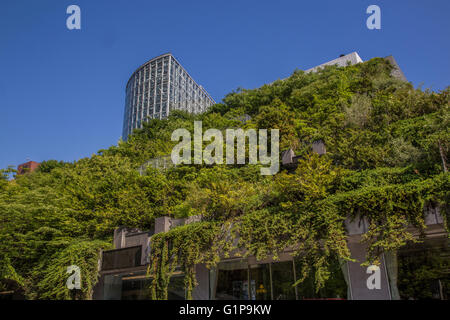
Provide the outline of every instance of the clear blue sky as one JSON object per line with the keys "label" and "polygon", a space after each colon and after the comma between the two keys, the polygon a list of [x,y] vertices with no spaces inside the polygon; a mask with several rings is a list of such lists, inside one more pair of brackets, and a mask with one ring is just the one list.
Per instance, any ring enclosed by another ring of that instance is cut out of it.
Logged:
{"label": "clear blue sky", "polygon": [[[207,1],[97,0],[8,0],[1,0],[0,6],[0,168],[25,162],[29,158],[36,161],[52,159],[74,161],[115,144],[121,135],[126,81],[136,68],[154,56],[171,51],[198,83],[203,85],[218,103],[225,95],[237,87],[254,88],[277,79],[287,77],[295,68],[306,69],[335,58],[340,54],[357,51],[363,60],[393,54],[407,77],[413,84],[440,90],[449,85],[450,64],[449,59],[450,1],[379,0],[249,1],[245,0]],[[81,30],[67,30],[66,25],[66,7],[75,3],[81,7]],[[366,9],[372,3],[381,7],[381,30],[367,30],[366,25]]]}

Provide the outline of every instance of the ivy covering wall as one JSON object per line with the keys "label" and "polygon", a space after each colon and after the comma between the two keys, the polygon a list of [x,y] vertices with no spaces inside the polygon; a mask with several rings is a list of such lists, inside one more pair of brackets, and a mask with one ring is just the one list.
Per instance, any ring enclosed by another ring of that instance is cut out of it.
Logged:
{"label": "ivy covering wall", "polygon": [[[185,274],[185,285],[190,299],[196,283],[194,265],[200,262],[213,267],[223,255],[254,255],[259,259],[290,249],[302,263],[300,282],[312,273],[316,289],[321,289],[330,275],[330,261],[335,258],[350,259],[344,222],[347,217],[366,217],[370,220],[369,230],[362,239],[370,245],[366,263],[376,263],[380,251],[399,249],[413,238],[406,226],[411,225],[425,231],[424,207],[439,207],[448,227],[449,174],[446,170],[449,145],[449,89],[437,92],[414,87],[391,77],[391,67],[387,61],[378,58],[342,69],[331,65],[316,73],[294,72],[289,78],[252,90],[240,89],[230,94],[204,114],[192,115],[177,111],[172,112],[168,120],[151,120],[125,141],[71,164],[52,160],[44,162],[37,171],[8,180],[11,170],[2,170],[0,182],[0,251],[2,258],[0,279],[17,279],[30,299],[57,299],[90,298],[98,275],[96,260],[101,249],[109,248],[114,228],[121,225],[147,230],[153,227],[155,218],[165,215],[175,218],[203,215],[203,221],[179,227],[152,237],[152,253],[149,273],[152,277],[151,293],[154,299],[166,299],[171,272],[179,265]],[[193,120],[201,120],[205,131],[209,128],[280,129],[280,151],[291,148],[300,159],[294,173],[284,170],[273,176],[260,176],[259,165],[182,165],[165,170],[147,169],[143,176],[136,170],[149,159],[170,154],[175,142],[170,141],[173,130],[183,127],[193,133]],[[65,288],[65,267],[76,263],[82,268],[83,290],[76,296],[70,295]],[[320,139],[325,142],[327,153],[320,157],[311,151],[312,143]],[[239,120],[246,114],[252,118],[245,123]]]}

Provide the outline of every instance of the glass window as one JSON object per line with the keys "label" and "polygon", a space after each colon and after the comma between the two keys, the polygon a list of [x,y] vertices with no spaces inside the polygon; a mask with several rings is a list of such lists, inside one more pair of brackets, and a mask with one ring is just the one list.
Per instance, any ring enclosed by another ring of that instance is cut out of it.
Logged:
{"label": "glass window", "polygon": [[123,277],[122,280],[122,292],[121,296],[122,300],[147,300],[151,299],[150,288],[151,283],[151,279],[147,278],[143,278]]}
{"label": "glass window", "polygon": [[172,276],[169,283],[168,290],[168,300],[185,300],[185,294],[184,279],[184,275],[178,275],[176,276]]}
{"label": "glass window", "polygon": [[225,262],[219,263],[218,268],[217,284],[215,296],[219,300],[248,300],[249,296],[249,288],[248,286],[249,272],[247,264],[245,260],[239,260],[237,261],[229,262]]}
{"label": "glass window", "polygon": [[122,278],[118,275],[105,275],[103,281],[103,299],[106,300],[120,300],[121,298],[122,284]]}
{"label": "glass window", "polygon": [[[339,261],[337,258],[332,258],[330,262],[330,276],[323,287],[317,293],[315,289],[314,274],[314,270],[312,270],[306,279],[301,283],[297,287],[298,299],[347,299],[347,285],[345,281]],[[296,274],[298,279],[302,272],[302,266],[301,261],[295,260],[295,268]]]}
{"label": "glass window", "polygon": [[273,300],[296,300],[295,292],[295,288],[292,286],[295,282],[294,276],[293,261],[287,261],[283,262],[271,263],[272,276]]}
{"label": "glass window", "polygon": [[[446,300],[450,299],[450,256],[449,239],[443,238],[438,238],[434,239],[428,239],[421,243],[410,243],[404,247],[398,252],[397,259],[398,268],[397,285],[401,299],[408,300],[433,299],[439,299]],[[391,279],[391,286],[395,285]]]}
{"label": "glass window", "polygon": [[250,265],[250,300],[270,300],[271,298],[270,270],[269,264],[259,264],[255,265]]}

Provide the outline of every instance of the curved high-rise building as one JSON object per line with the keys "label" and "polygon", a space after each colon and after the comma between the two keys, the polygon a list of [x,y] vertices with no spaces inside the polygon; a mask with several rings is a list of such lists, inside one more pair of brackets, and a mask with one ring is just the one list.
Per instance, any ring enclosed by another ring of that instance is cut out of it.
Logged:
{"label": "curved high-rise building", "polygon": [[198,85],[174,57],[171,53],[167,53],[154,58],[150,60],[141,66],[133,73],[128,82],[126,88],[126,96],[123,126],[123,138],[125,141],[135,128],[142,128],[143,122],[152,118],[163,119],[168,117],[171,110],[184,110],[193,113],[198,113],[203,112],[209,107],[215,103],[208,93],[202,87]]}

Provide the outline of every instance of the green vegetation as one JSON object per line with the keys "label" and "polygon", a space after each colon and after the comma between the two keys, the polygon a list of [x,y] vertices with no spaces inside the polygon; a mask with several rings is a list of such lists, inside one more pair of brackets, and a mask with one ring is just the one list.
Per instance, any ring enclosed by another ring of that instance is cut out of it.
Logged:
{"label": "green vegetation", "polygon": [[[444,169],[450,145],[449,118],[449,88],[441,92],[424,91],[390,77],[391,66],[384,59],[373,59],[364,63],[343,68],[328,67],[317,73],[294,72],[291,77],[253,90],[239,90],[230,94],[204,114],[194,115],[174,111],[168,120],[152,120],[124,142],[74,163],[47,161],[35,172],[7,180],[8,169],[0,171],[0,279],[15,279],[22,285],[29,299],[89,298],[97,278],[97,260],[100,249],[108,248],[115,226],[124,225],[145,230],[153,227],[155,217],[166,215],[177,218],[202,214],[205,221],[176,228],[167,233],[152,236],[152,263],[148,271],[153,278],[151,289],[153,298],[166,299],[171,270],[178,264],[185,273],[185,284],[189,296],[195,284],[194,264],[201,262],[213,267],[221,255],[237,254],[232,244],[238,233],[239,255],[275,256],[287,247],[293,248],[301,264],[302,280],[313,274],[316,290],[322,288],[332,272],[330,263],[334,258],[349,259],[344,223],[347,216],[367,216],[371,227],[363,240],[369,243],[368,263],[376,263],[380,250],[395,250],[413,238],[406,228],[410,223],[421,230],[425,229],[423,211],[425,205],[441,205],[447,224],[450,177]],[[171,142],[171,132],[180,127],[193,132],[193,120],[202,120],[204,130],[215,128],[224,130],[231,127],[280,129],[280,150],[292,148],[300,158],[298,168],[290,173],[283,171],[274,176],[260,176],[258,165],[184,165],[164,170],[149,169],[141,176],[136,169],[149,159],[169,154],[176,142]],[[65,287],[66,269],[71,263],[82,267],[82,292],[74,298]],[[319,157],[311,152],[311,143],[319,139],[325,142],[328,154]],[[253,118],[244,124],[237,119],[245,113]]]}

